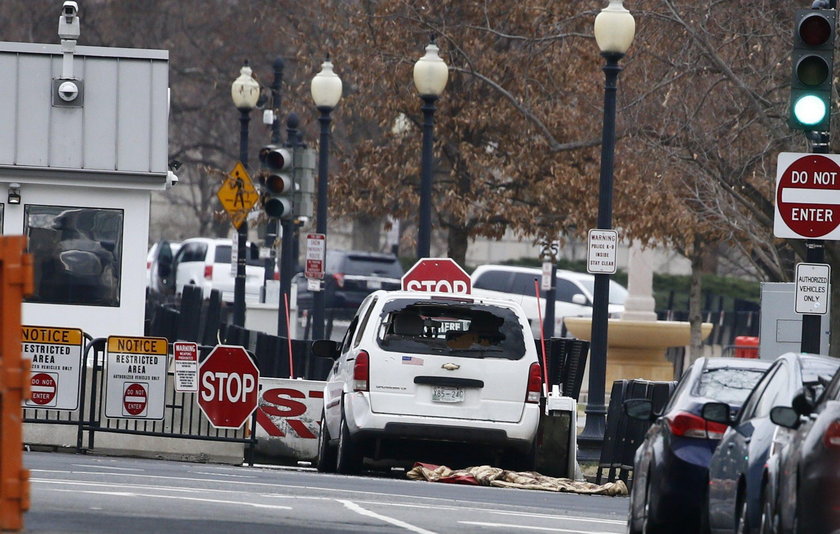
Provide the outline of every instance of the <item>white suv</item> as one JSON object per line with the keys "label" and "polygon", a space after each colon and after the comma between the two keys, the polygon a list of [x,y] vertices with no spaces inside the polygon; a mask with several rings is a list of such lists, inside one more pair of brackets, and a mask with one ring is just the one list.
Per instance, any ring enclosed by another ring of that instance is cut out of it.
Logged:
{"label": "white suv", "polygon": [[[540,286],[542,274],[541,269],[504,265],[481,265],[474,270],[471,277],[473,295],[509,299],[518,302],[523,308],[531,324],[533,335],[538,338],[540,334],[539,316],[545,317],[545,291],[540,290],[540,309],[538,313],[534,281]],[[555,325],[555,335],[561,335],[563,324],[563,318],[567,316],[592,316],[594,286],[594,276],[590,274],[558,269],[556,274]],[[628,294],[625,288],[613,280],[610,280],[609,293],[609,316],[619,316],[624,310],[624,303]]]}
{"label": "white suv", "polygon": [[364,459],[383,460],[429,461],[429,455],[468,451],[472,457],[494,458],[512,469],[533,469],[541,390],[541,374],[535,344],[521,307],[514,302],[461,295],[377,290],[362,302],[341,343],[324,339],[312,343],[313,355],[336,358],[325,387],[319,446],[318,470],[357,473]]}
{"label": "white suv", "polygon": [[[183,241],[173,261],[175,295],[181,295],[185,285],[197,285],[203,289],[204,298],[208,298],[212,289],[219,289],[223,302],[233,302],[235,278],[231,265],[232,241],[228,239],[200,238],[191,238]],[[260,289],[264,284],[264,260],[259,259],[258,249],[249,243],[246,247],[247,254],[246,263],[246,278],[245,297],[247,302],[259,302]]]}

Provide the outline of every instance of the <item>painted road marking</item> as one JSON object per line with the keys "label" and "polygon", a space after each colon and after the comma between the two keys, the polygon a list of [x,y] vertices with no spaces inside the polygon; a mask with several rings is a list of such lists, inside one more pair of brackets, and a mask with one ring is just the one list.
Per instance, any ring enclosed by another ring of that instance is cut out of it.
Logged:
{"label": "painted road marking", "polygon": [[545,531],[566,533],[575,534],[616,534],[615,532],[603,531],[599,532],[576,530],[562,529],[555,527],[543,527],[509,524],[480,522],[464,521],[460,521],[457,523],[461,524],[479,526],[509,530],[513,529],[528,530]]}
{"label": "painted road marking", "polygon": [[390,517],[375,513],[360,506],[350,501],[336,499],[337,502],[341,503],[350,510],[364,516],[371,517],[418,534],[436,534],[433,532]]}

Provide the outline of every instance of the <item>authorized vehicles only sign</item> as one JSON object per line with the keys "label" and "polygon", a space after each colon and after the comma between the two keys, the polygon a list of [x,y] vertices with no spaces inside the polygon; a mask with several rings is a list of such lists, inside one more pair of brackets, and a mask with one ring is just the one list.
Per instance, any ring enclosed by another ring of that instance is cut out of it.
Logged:
{"label": "authorized vehicles only sign", "polygon": [[60,410],[74,410],[78,408],[79,400],[83,338],[82,330],[78,329],[31,326],[22,326],[21,345],[23,357],[31,361],[31,398],[24,402],[24,407],[35,408],[46,408]]}
{"label": "authorized vehicles only sign", "polygon": [[166,338],[109,336],[106,355],[106,392],[105,415],[110,418],[120,418],[161,420],[164,416],[168,348]]}

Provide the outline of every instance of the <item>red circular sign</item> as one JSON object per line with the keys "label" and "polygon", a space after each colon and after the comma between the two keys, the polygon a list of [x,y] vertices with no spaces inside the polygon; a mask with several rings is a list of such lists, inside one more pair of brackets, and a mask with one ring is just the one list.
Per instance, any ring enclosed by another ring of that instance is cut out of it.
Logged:
{"label": "red circular sign", "polygon": [[455,261],[449,258],[428,258],[419,260],[402,278],[402,289],[408,291],[420,291],[440,293],[464,293],[469,294],[471,290],[471,280],[469,276]]}
{"label": "red circular sign", "polygon": [[134,416],[142,414],[146,408],[148,396],[145,385],[134,383],[127,386],[124,392],[123,403],[126,414]]}
{"label": "red circular sign", "polygon": [[835,204],[822,203],[827,199],[826,191],[840,189],[840,167],[829,158],[818,154],[813,154],[798,159],[788,166],[779,178],[776,195],[776,204],[779,215],[792,232],[806,238],[816,238],[824,236],[835,230],[840,222],[840,208]]}
{"label": "red circular sign", "polygon": [[244,348],[240,346],[221,346],[216,346],[201,364],[199,370],[199,388],[197,401],[201,409],[214,427],[234,429],[240,428],[257,407],[258,397],[259,371]]}
{"label": "red circular sign", "polygon": [[45,405],[51,403],[54,399],[56,395],[56,391],[57,387],[55,379],[49,374],[45,373],[39,373],[31,376],[31,402],[40,405]]}

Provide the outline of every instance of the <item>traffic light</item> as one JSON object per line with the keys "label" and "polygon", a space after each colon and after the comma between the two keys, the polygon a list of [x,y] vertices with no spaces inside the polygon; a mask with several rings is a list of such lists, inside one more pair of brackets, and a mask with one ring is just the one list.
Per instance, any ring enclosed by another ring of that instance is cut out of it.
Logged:
{"label": "traffic light", "polygon": [[803,9],[796,12],[792,64],[791,93],[789,123],[791,128],[809,131],[830,131],[831,96],[833,76],[833,50],[835,37],[836,17],[836,10]]}
{"label": "traffic light", "polygon": [[260,150],[259,157],[262,168],[260,182],[263,187],[262,202],[264,212],[270,217],[286,219],[294,218],[294,200],[293,196],[295,191],[293,149],[279,147],[272,145],[267,145]]}

